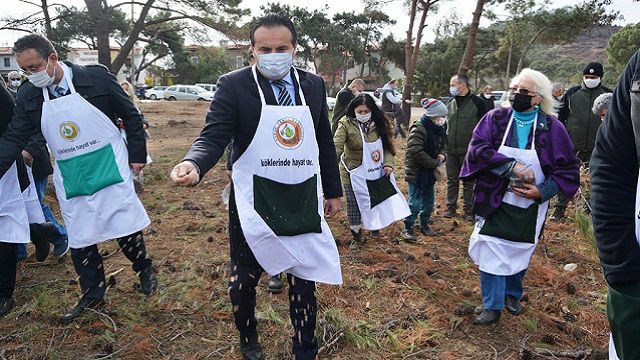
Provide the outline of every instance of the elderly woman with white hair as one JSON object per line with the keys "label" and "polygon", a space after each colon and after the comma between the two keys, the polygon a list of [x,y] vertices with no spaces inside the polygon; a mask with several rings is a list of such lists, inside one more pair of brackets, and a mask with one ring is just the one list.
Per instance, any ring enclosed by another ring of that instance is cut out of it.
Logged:
{"label": "elderly woman with white hair", "polygon": [[600,116],[601,121],[604,120],[606,114],[610,106],[613,97],[613,93],[603,93],[596,98],[592,107],[592,112],[595,114]]}
{"label": "elderly woman with white hair", "polygon": [[485,115],[474,130],[460,176],[464,179],[476,179],[473,210],[476,220],[468,248],[469,255],[479,267],[483,308],[473,324],[487,325],[498,322],[503,308],[515,315],[524,312],[520,302],[523,292],[522,281],[543,228],[550,198],[560,192],[571,198],[579,188],[579,163],[567,131],[554,114],[550,80],[543,74],[528,67],[511,80],[509,92],[510,108],[497,109]]}

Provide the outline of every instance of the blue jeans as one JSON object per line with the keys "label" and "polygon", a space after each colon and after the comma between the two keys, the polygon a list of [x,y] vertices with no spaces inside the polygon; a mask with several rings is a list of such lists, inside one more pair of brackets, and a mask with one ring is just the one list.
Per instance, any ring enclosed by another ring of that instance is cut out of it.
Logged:
{"label": "blue jeans", "polygon": [[522,282],[526,272],[526,269],[514,275],[507,276],[495,275],[480,271],[481,295],[482,293],[483,308],[486,310],[495,310],[500,311],[504,309],[506,296],[512,296],[518,300],[521,298],[523,293]]}
{"label": "blue jeans", "polygon": [[427,188],[422,190],[422,193],[418,194],[419,189],[417,185],[412,183],[408,183],[409,191],[409,198],[408,203],[411,213],[412,214],[404,218],[405,228],[409,229],[414,225],[416,218],[420,217],[420,225],[425,226],[427,225],[434,207],[435,198],[434,189],[434,184]]}
{"label": "blue jeans", "polygon": [[[48,182],[48,176],[35,179],[35,184],[36,192],[42,208],[46,221],[52,223],[55,228],[50,241],[54,246],[63,244],[67,238],[67,231],[63,225],[59,224],[48,205],[44,201],[44,196]],[[27,248],[26,244],[19,244],[18,249],[18,259],[22,259],[27,257]]]}

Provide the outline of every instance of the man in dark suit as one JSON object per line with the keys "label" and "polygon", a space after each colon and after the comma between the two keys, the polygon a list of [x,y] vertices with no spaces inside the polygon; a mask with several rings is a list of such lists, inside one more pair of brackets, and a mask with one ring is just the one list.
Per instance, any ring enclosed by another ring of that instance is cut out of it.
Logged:
{"label": "man in dark suit", "polygon": [[359,78],[355,78],[348,86],[343,87],[336,95],[336,103],[334,108],[334,112],[331,120],[332,126],[332,134],[334,134],[338,126],[338,121],[346,114],[346,110],[349,104],[357,94],[364,92],[365,88],[365,84],[363,80]]}
{"label": "man in dark suit", "polygon": [[[112,74],[103,65],[85,66],[78,66],[68,62],[59,62],[58,55],[50,41],[41,35],[29,34],[18,40],[13,48],[18,64],[29,80],[20,87],[17,95],[13,121],[0,139],[0,176],[4,175],[16,157],[25,147],[33,135],[40,132],[44,100],[43,89],[47,89],[49,99],[70,95],[71,90],[67,79],[71,79],[72,85],[80,96],[94,108],[103,113],[116,127],[116,119],[121,117],[127,129],[127,147],[130,166],[134,172],[141,170],[146,162],[146,145],[141,115],[124,92]],[[69,243],[74,266],[80,277],[80,285],[83,291],[83,297],[77,305],[60,319],[63,323],[71,322],[83,313],[85,309],[101,306],[106,288],[102,260],[95,244],[74,247],[74,239],[70,238]],[[117,239],[126,257],[133,262],[133,269],[139,274],[141,292],[148,294],[154,292],[157,286],[157,281],[145,249],[142,232],[137,232]],[[64,109],[63,111],[72,113],[76,109]],[[85,224],[89,228],[95,224]]]}
{"label": "man in dark suit", "polygon": [[[250,32],[251,46],[258,59],[256,76],[267,105],[275,105],[282,110],[283,99],[298,105],[303,104],[298,90],[301,88],[312,118],[319,155],[318,159],[325,201],[324,208],[325,216],[330,217],[338,211],[342,194],[341,186],[328,115],[325,86],[321,78],[313,74],[298,70],[299,84],[290,62],[295,53],[296,39],[295,28],[288,18],[277,15],[268,15],[258,21]],[[218,87],[206,118],[206,125],[182,162],[173,169],[171,176],[176,183],[186,186],[194,186],[213,167],[222,155],[229,141],[233,138],[233,153],[234,174],[243,154],[256,144],[265,143],[274,138],[273,132],[257,134],[258,127],[264,116],[260,94],[251,67],[246,67],[219,77]],[[230,295],[233,306],[236,325],[240,333],[240,344],[244,359],[263,359],[262,349],[258,341],[255,316],[256,294],[255,290],[262,268],[248,244],[238,214],[238,205],[235,194],[237,184],[233,183],[229,205],[229,229],[231,265]],[[293,349],[296,359],[314,359],[318,349],[314,331],[316,316],[315,282],[304,280],[288,273],[291,320],[296,334],[293,338]],[[282,58],[283,62],[272,62],[267,66],[267,59]],[[281,88],[276,88],[283,79],[288,79]]]}
{"label": "man in dark suit", "polygon": [[[12,241],[26,241],[29,239],[8,239],[3,236],[2,239],[7,241],[0,240],[0,317],[4,316],[12,310],[14,304],[13,293],[15,288],[16,272],[16,263],[18,251],[18,247],[24,245],[23,243],[17,243]],[[13,116],[14,104],[13,96],[2,86],[0,86],[0,136],[5,132]],[[29,179],[26,171],[25,162],[20,154],[14,161],[16,162],[17,174],[20,185],[20,190],[23,191],[29,186]],[[44,260],[42,256],[48,254],[49,249],[48,240],[41,236],[33,236],[33,241],[36,246],[36,252],[40,260]],[[4,208],[5,205],[11,206],[12,204],[0,197],[0,219],[4,216],[10,217],[16,213],[8,208]],[[14,229],[1,228],[3,234],[12,233]],[[5,222],[3,220],[3,224],[16,224],[10,221]],[[25,224],[28,219],[23,219]]]}

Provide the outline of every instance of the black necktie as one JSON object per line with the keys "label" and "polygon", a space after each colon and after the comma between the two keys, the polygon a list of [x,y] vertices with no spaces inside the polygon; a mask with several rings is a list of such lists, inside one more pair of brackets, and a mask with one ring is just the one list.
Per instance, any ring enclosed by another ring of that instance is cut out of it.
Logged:
{"label": "black necktie", "polygon": [[293,102],[291,97],[286,87],[285,83],[282,79],[277,81],[273,81],[273,83],[279,90],[279,94],[277,99],[278,105],[283,106],[292,106]]}

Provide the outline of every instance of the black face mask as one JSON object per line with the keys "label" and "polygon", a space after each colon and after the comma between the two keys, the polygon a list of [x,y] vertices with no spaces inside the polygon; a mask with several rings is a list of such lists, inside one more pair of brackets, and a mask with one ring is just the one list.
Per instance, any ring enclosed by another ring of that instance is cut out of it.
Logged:
{"label": "black face mask", "polygon": [[528,110],[532,107],[531,102],[533,96],[529,95],[526,95],[518,93],[513,93],[509,96],[509,100],[514,111],[520,112],[524,112]]}

